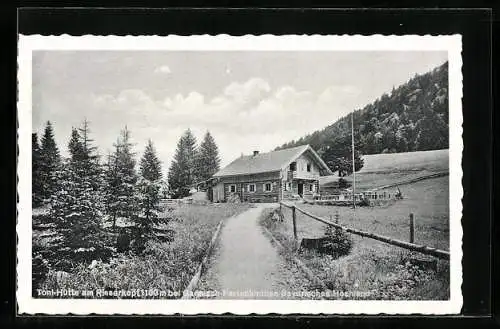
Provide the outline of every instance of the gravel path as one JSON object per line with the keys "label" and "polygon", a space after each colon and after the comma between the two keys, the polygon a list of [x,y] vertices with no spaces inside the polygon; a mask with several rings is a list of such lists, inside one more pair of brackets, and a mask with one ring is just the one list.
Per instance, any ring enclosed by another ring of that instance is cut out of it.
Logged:
{"label": "gravel path", "polygon": [[288,262],[286,262],[264,234],[258,222],[265,205],[260,205],[227,220],[220,235],[219,242],[209,263],[207,272],[202,277],[199,287],[199,291],[214,290],[221,292],[225,291],[225,295],[218,298],[243,299],[274,299],[283,298],[283,291],[294,291],[307,290],[309,282],[300,270]]}

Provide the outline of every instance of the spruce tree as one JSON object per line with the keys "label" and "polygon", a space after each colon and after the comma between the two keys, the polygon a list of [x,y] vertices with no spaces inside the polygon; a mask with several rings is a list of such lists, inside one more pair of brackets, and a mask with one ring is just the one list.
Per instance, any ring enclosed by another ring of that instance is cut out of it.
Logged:
{"label": "spruce tree", "polygon": [[84,167],[83,169],[87,176],[91,176],[97,178],[92,181],[92,186],[95,191],[102,191],[103,189],[102,175],[101,168],[99,164],[99,157],[97,147],[93,145],[94,140],[90,138],[90,133],[91,133],[87,119],[84,119],[82,126],[78,128],[78,132],[81,139],[82,159],[82,164]]}
{"label": "spruce tree", "polygon": [[40,174],[41,196],[44,200],[48,200],[52,194],[56,191],[58,182],[55,176],[56,171],[60,168],[61,160],[59,151],[54,138],[54,134],[51,122],[48,121],[45,128],[44,134],[41,139],[40,158],[40,162],[39,166]]}
{"label": "spruce tree", "polygon": [[115,151],[110,160],[112,171],[111,173],[108,167],[107,180],[112,183],[108,188],[108,197],[110,192],[115,194],[111,199],[115,200],[107,206],[111,206],[111,217],[113,221],[113,228],[115,228],[117,218],[123,218],[131,220],[137,215],[138,207],[138,201],[136,193],[137,174],[135,170],[135,163],[134,154],[132,150],[132,144],[130,141],[130,131],[125,127],[122,131],[120,137],[115,145]]}
{"label": "spruce tree", "polygon": [[41,158],[40,160],[41,152],[37,134],[33,132],[32,137],[32,201],[33,207],[37,207],[42,205],[43,199],[43,192],[41,179],[40,174],[40,170]]}
{"label": "spruce tree", "polygon": [[116,217],[119,205],[118,200],[118,191],[120,187],[120,182],[118,174],[117,163],[117,155],[119,151],[119,139],[115,145],[115,152],[112,154],[108,154],[107,158],[107,162],[105,166],[105,209],[107,214],[110,218],[112,223],[114,229],[116,225]]}
{"label": "spruce tree", "polygon": [[68,146],[71,158],[71,161],[75,162],[83,160],[83,148],[80,135],[79,134],[77,129],[76,128],[72,128],[72,132]]}
{"label": "spruce tree", "polygon": [[139,194],[139,212],[135,219],[135,224],[136,234],[134,244],[136,251],[142,251],[147,240],[155,237],[154,230],[155,226],[163,221],[158,214],[162,211],[159,205],[160,198],[161,182],[162,175],[161,170],[161,163],[157,156],[153,143],[149,140],[140,163],[140,175],[137,186]]}
{"label": "spruce tree", "polygon": [[161,163],[156,154],[156,152],[152,141],[148,139],[148,143],[145,149],[144,155],[141,159],[140,166],[141,176],[145,179],[152,181],[160,181],[162,177],[161,168]]}
{"label": "spruce tree", "polygon": [[[106,245],[106,236],[102,228],[103,202],[102,192],[100,188],[102,181],[99,169],[98,159],[95,153],[96,148],[87,139],[85,148],[84,140],[75,128],[72,132],[68,145],[70,157],[56,174],[59,182],[59,188],[53,195],[51,199],[51,217],[55,222],[57,230],[61,237],[58,243],[58,251],[66,261],[80,262],[109,256],[110,250]],[[83,128],[88,136],[88,123],[84,122]]]}
{"label": "spruce tree", "polygon": [[196,152],[196,140],[189,128],[182,136],[178,142],[176,152],[168,173],[168,181],[170,190],[174,198],[184,197],[189,195],[189,190],[191,185],[196,182],[195,160]]}
{"label": "spruce tree", "polygon": [[197,172],[196,175],[197,181],[204,181],[208,179],[219,170],[220,166],[220,160],[217,146],[214,139],[210,133],[211,132],[207,132],[204,137],[204,138],[199,147],[196,156],[196,162],[195,167]]}

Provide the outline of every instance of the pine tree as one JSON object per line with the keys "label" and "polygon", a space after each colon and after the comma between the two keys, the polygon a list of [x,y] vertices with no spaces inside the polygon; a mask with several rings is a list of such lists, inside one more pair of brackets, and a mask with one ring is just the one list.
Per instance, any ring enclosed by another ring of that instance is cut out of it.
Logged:
{"label": "pine tree", "polygon": [[41,191],[40,195],[44,200],[48,200],[52,194],[56,191],[58,183],[55,175],[56,171],[60,168],[61,162],[60,154],[54,138],[54,134],[51,122],[48,120],[41,142],[40,155],[39,174]]}
{"label": "pine tree", "polygon": [[116,217],[119,205],[118,201],[120,182],[118,174],[117,161],[117,155],[119,151],[119,140],[115,145],[115,152],[112,154],[108,154],[107,158],[107,162],[105,166],[105,190],[104,188],[105,196],[105,209],[107,214],[109,215],[114,229],[116,225]]}
{"label": "pine tree", "polygon": [[[100,173],[98,158],[95,153],[96,148],[90,144],[90,139],[84,140],[75,128],[72,132],[68,145],[70,157],[56,173],[59,184],[59,188],[53,195],[51,199],[51,217],[54,221],[61,238],[58,243],[59,251],[65,259],[70,262],[88,261],[109,256],[111,250],[107,247],[106,236],[102,228],[103,202],[102,187],[102,177]],[[88,123],[85,121],[83,127],[85,134],[89,134]]]}
{"label": "pine tree", "polygon": [[212,135],[208,131],[205,135],[203,140],[198,149],[196,156],[196,163],[195,167],[197,172],[196,175],[197,181],[204,181],[208,179],[219,170],[220,166],[220,160],[218,152],[218,148]]}
{"label": "pine tree", "polygon": [[58,241],[57,246],[58,248],[57,253],[64,262],[71,262],[88,261],[109,256],[110,251],[106,246],[106,238],[102,229],[102,200],[98,192],[93,190],[91,178],[83,175],[75,165],[68,159],[57,173],[57,177],[60,182],[60,187],[54,194],[51,199],[51,217],[56,225],[56,229],[61,238]]}
{"label": "pine tree", "polygon": [[145,151],[140,163],[140,169],[142,177],[148,180],[153,181],[157,181],[161,180],[162,176],[161,169],[161,163],[156,154],[156,152],[152,141],[148,139],[148,143],[145,149]]}
{"label": "pine tree", "polygon": [[72,163],[73,162],[77,162],[82,160],[83,158],[83,148],[80,135],[79,134],[77,129],[76,128],[72,128],[72,132],[69,143],[68,142],[68,147],[70,154]]}
{"label": "pine tree", "polygon": [[196,181],[195,172],[196,141],[196,140],[189,128],[179,140],[174,158],[169,169],[168,178],[169,187],[173,197],[175,198],[188,196],[190,187]]}
{"label": "pine tree", "polygon": [[[113,223],[113,228],[116,228],[116,218],[125,218],[131,220],[136,216],[138,209],[138,201],[136,193],[137,174],[135,170],[135,164],[134,154],[132,150],[132,144],[130,141],[130,131],[125,127],[122,131],[120,137],[115,145],[115,151],[109,162],[106,178],[108,182],[108,207]],[[114,193],[110,201],[109,193]]]}
{"label": "pine tree", "polygon": [[41,181],[40,172],[41,158],[40,160],[41,152],[37,134],[33,132],[32,137],[32,202],[34,207],[41,206],[43,202],[42,182]]}
{"label": "pine tree", "polygon": [[78,133],[80,137],[81,157],[82,155],[81,163],[83,166],[82,170],[85,172],[85,175],[95,177],[95,180],[92,181],[92,186],[95,191],[102,191],[103,189],[102,175],[101,168],[99,164],[99,157],[97,147],[92,144],[94,140],[90,138],[90,133],[91,133],[87,119],[84,119],[83,123],[78,129]]}
{"label": "pine tree", "polygon": [[159,215],[161,209],[159,205],[162,173],[161,172],[161,163],[156,154],[155,149],[151,140],[149,140],[140,163],[140,175],[137,186],[139,194],[139,212],[135,219],[135,231],[136,235],[134,240],[134,244],[136,251],[142,251],[147,240],[155,237],[154,230],[155,226],[163,221]]}

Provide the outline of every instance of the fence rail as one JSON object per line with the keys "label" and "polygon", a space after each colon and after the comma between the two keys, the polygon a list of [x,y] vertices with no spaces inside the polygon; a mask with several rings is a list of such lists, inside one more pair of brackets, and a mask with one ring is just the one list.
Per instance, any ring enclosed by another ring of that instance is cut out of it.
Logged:
{"label": "fence rail", "polygon": [[[291,205],[280,201],[280,207],[284,206],[292,210],[293,229],[295,241],[298,241],[298,238],[296,224],[296,213],[297,211],[315,220],[323,223],[343,230],[350,233],[380,241],[389,244],[420,253],[436,257],[440,259],[449,260],[450,258],[450,253],[439,249],[413,243],[414,228],[413,223],[413,216],[411,216],[410,226],[411,242],[407,242],[360,230],[352,228],[346,227],[310,213],[294,205]],[[282,213],[281,208],[279,213]]]}

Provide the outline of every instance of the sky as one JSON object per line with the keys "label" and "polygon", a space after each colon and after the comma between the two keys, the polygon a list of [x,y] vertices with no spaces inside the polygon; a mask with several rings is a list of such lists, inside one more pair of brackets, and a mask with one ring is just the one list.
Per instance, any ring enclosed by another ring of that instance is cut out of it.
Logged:
{"label": "sky", "polygon": [[253,150],[267,152],[284,143],[325,127],[354,110],[361,108],[418,74],[425,73],[447,61],[447,52],[423,51],[362,51],[355,52],[339,51],[137,51],[35,51],[33,55],[32,88],[32,115],[33,131],[41,135],[48,119],[53,123],[57,143],[63,155],[67,155],[67,145],[72,127],[78,127],[85,118],[90,122],[91,135],[102,156],[113,150],[113,145],[125,125],[130,130],[135,151],[139,159],[149,138],[153,141],[166,173],[175,152],[177,141],[188,127],[200,142],[207,130],[212,134],[219,148],[222,166],[227,164],[242,154],[251,154]]}

